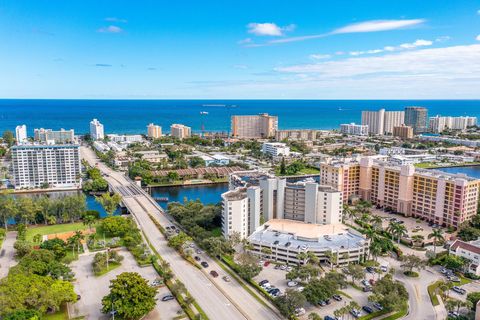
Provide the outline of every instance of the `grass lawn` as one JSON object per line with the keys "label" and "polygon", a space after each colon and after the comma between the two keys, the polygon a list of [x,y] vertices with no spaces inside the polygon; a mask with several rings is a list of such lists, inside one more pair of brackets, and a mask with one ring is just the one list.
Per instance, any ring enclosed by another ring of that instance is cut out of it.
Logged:
{"label": "grass lawn", "polygon": [[387,317],[383,318],[383,320],[394,320],[402,318],[407,315],[408,311],[408,307],[406,306],[397,312]]}
{"label": "grass lawn", "polygon": [[299,171],[298,174],[319,174],[320,172],[320,170],[316,168],[314,168],[308,167],[310,168],[305,168]]}
{"label": "grass lawn", "polygon": [[45,314],[42,318],[42,319],[47,320],[69,320],[67,310],[65,306],[63,306],[59,311],[53,314]]}
{"label": "grass lawn", "polygon": [[461,284],[459,285],[462,285],[467,284],[472,282],[473,280],[467,278],[460,274],[458,274],[458,276],[460,280]]}
{"label": "grass lawn", "polygon": [[106,267],[103,269],[99,271],[101,272],[95,273],[95,276],[99,277],[121,266],[121,263],[111,262],[110,261],[109,266],[108,270]]}
{"label": "grass lawn", "polygon": [[441,280],[438,281],[432,284],[427,287],[428,293],[429,294],[432,305],[435,306],[439,305],[439,302],[437,297],[436,290],[438,287],[438,286],[442,284],[444,282]]}
{"label": "grass lawn", "polygon": [[26,234],[26,240],[32,242],[33,238],[36,234],[46,235],[51,234],[61,233],[79,230],[84,230],[89,228],[82,223],[84,222],[75,222],[77,223],[55,224],[56,225],[41,226],[37,227],[33,226],[28,227]]}
{"label": "grass lawn", "polygon": [[216,228],[211,231],[212,235],[216,237],[220,237],[222,236],[222,232],[221,227],[218,227]]}
{"label": "grass lawn", "polygon": [[362,320],[368,320],[376,318],[386,314],[390,313],[390,311],[384,310],[379,310],[381,311],[376,311],[372,313],[365,315],[357,319]]}
{"label": "grass lawn", "polygon": [[418,163],[414,164],[415,167],[420,168],[435,168],[439,166],[440,164],[441,166],[441,164],[429,162],[424,162],[422,163]]}

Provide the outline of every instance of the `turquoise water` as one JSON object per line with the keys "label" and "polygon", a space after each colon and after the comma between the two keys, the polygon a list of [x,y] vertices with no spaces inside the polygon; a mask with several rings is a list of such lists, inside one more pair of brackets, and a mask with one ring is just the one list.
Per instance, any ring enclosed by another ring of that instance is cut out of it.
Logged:
{"label": "turquoise water", "polygon": [[[73,128],[79,134],[89,132],[89,122],[94,118],[98,118],[105,126],[105,131],[109,133],[146,133],[146,124],[153,122],[162,126],[166,132],[172,123],[181,123],[191,126],[194,131],[200,131],[203,125],[206,131],[230,131],[230,115],[268,113],[279,116],[279,129],[301,128],[326,129],[338,128],[340,123],[361,122],[361,110],[377,110],[382,107],[391,110],[403,110],[405,106],[417,105],[427,107],[430,115],[467,115],[480,117],[480,100],[24,100],[0,100],[0,131],[13,130],[19,124],[27,124],[28,135],[33,135],[33,129],[42,127],[57,129],[62,128],[69,129]],[[207,111],[208,115],[200,116],[200,111]]]}
{"label": "turquoise water", "polygon": [[444,172],[451,173],[458,173],[465,174],[468,176],[480,179],[480,166],[465,166],[463,167],[458,167],[440,168],[436,169]]}

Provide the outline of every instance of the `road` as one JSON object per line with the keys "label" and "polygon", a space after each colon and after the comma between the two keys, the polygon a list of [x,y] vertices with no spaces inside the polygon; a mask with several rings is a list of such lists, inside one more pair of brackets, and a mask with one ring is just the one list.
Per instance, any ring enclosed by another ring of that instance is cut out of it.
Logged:
{"label": "road", "polygon": [[6,236],[0,249],[0,278],[7,276],[10,268],[17,264],[14,258],[15,252],[14,247],[13,247],[16,240],[17,232],[7,232]]}
{"label": "road", "polygon": [[[224,283],[215,278],[215,280],[183,259],[176,251],[168,246],[164,236],[151,221],[148,214],[153,215],[161,225],[165,227],[172,224],[155,201],[147,194],[121,173],[114,171],[99,161],[91,149],[82,146],[81,151],[82,158],[88,161],[91,165],[96,165],[105,174],[111,188],[122,195],[124,204],[135,219],[147,238],[164,260],[168,262],[178,279],[183,282],[190,293],[197,301],[210,319],[281,319],[271,309],[264,306],[253,297],[234,280],[228,283]],[[209,261],[211,267],[220,272],[221,268],[213,261]]]}

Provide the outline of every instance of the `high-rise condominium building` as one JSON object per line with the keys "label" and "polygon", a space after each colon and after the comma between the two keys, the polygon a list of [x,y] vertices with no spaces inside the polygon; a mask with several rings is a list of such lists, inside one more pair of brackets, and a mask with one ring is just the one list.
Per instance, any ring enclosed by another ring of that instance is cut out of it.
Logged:
{"label": "high-rise condominium building", "polygon": [[16,189],[29,188],[40,188],[46,186],[57,188],[79,188],[81,185],[81,166],[79,149],[79,145],[29,145],[25,144],[12,147],[12,168],[14,184]]}
{"label": "high-rise condominium building", "polygon": [[286,219],[315,224],[323,224],[340,223],[342,218],[342,193],[327,186],[319,186],[317,182],[307,180],[294,183],[287,183],[286,179],[274,177],[263,177],[257,180],[251,179],[245,186],[237,187],[227,192],[222,195],[223,210],[222,219],[222,229],[224,236],[228,238],[232,232],[239,232],[243,237],[247,237],[260,226],[260,216],[266,221],[273,219]]}
{"label": "high-rise condominium building", "polygon": [[34,129],[34,140],[42,143],[55,144],[60,144],[73,143],[75,140],[74,131],[73,129],[67,130],[63,129],[63,128],[57,131],[51,129],[47,129],[41,128],[39,129]]}
{"label": "high-rise condominium building", "polygon": [[231,121],[231,128],[232,136],[238,138],[265,138],[274,137],[276,130],[278,130],[278,116],[271,116],[265,113],[266,114],[254,115],[242,115],[232,116]]}
{"label": "high-rise condominium building", "polygon": [[[376,157],[361,158],[360,162],[326,164],[321,166],[320,183],[330,185],[343,193],[345,198],[348,194],[356,195],[365,200],[370,201],[375,205],[401,213],[405,215],[424,219],[441,225],[457,227],[464,222],[469,220],[476,214],[477,210],[480,188],[480,180],[462,175],[458,175],[437,171],[417,169],[411,165],[396,165],[382,160]],[[349,174],[353,170],[360,170],[359,174]]]}
{"label": "high-rise condominium building", "polygon": [[420,133],[427,132],[428,118],[428,111],[426,108],[422,107],[411,106],[405,108],[405,125],[412,127],[415,134]]}
{"label": "high-rise condominium building", "polygon": [[438,115],[434,117],[430,117],[429,122],[429,130],[434,133],[439,133],[447,129],[460,130],[465,131],[468,127],[477,125],[477,118],[468,116],[454,117],[442,117]]}
{"label": "high-rise condominium building", "polygon": [[27,129],[26,125],[18,125],[20,126],[16,126],[15,133],[16,143],[18,144],[22,144],[26,142],[27,142]]}
{"label": "high-rise condominium building", "polygon": [[191,136],[191,128],[182,124],[172,124],[171,127],[171,135],[179,139],[183,139]]}
{"label": "high-rise condominium building", "polygon": [[413,128],[409,126],[402,125],[400,126],[395,126],[393,132],[393,136],[398,137],[402,139],[412,139],[414,135],[413,134]]}
{"label": "high-rise condominium building", "polygon": [[368,125],[369,133],[380,135],[389,134],[393,134],[393,128],[396,126],[401,126],[404,122],[404,111],[385,111],[385,109],[381,109],[377,111],[362,111],[362,125]]}
{"label": "high-rise condominium building", "polygon": [[90,133],[91,139],[96,140],[100,140],[104,139],[104,127],[97,119],[93,119],[90,123]]}
{"label": "high-rise condominium building", "polygon": [[162,130],[161,126],[156,125],[152,123],[150,123],[147,127],[147,135],[149,138],[156,139],[160,138],[162,135]]}
{"label": "high-rise condominium building", "polygon": [[340,127],[340,132],[345,134],[354,135],[360,135],[365,136],[363,135],[368,135],[368,125],[360,125],[353,123],[349,123],[351,124],[341,124]]}

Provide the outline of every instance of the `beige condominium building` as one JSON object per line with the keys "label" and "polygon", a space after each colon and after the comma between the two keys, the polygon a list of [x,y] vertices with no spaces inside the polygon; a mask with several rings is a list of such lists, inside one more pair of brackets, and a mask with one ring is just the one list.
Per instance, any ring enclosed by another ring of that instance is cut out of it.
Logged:
{"label": "beige condominium building", "polygon": [[312,141],[317,140],[318,136],[322,134],[320,130],[305,129],[295,129],[293,130],[277,130],[275,134],[275,140],[278,141],[282,141],[286,139],[288,140],[303,141]]}
{"label": "beige condominium building", "polygon": [[[357,162],[353,162],[349,164],[326,164],[321,166],[321,183],[331,185],[344,193],[344,196],[356,192],[360,198],[371,202],[376,206],[394,211],[405,215],[423,219],[442,225],[457,227],[462,223],[471,219],[477,213],[480,185],[480,180],[460,174],[451,174],[439,171],[420,169],[416,168],[412,165],[396,165],[374,157],[366,157]],[[354,167],[359,168],[360,172],[356,179],[359,183],[358,188],[352,192],[351,185],[356,183],[346,180],[347,171]]]}
{"label": "beige condominium building", "polygon": [[412,139],[414,135],[412,127],[404,125],[400,125],[402,126],[395,126],[393,130],[393,136],[398,137],[402,139]]}
{"label": "beige condominium building", "polygon": [[148,138],[157,139],[161,137],[162,135],[162,127],[154,124],[152,123],[150,123],[147,127],[147,136]]}
{"label": "beige condominium building", "polygon": [[352,161],[353,162],[341,161],[332,161],[332,162],[320,164],[320,184],[332,186],[333,188],[342,192],[343,194],[342,198],[344,203],[346,203],[354,197],[358,197],[359,193],[360,179],[360,168],[358,162]]}
{"label": "beige condominium building", "polygon": [[386,111],[385,109],[381,109],[377,111],[362,111],[362,125],[368,125],[369,133],[380,135],[389,134],[393,134],[394,127],[402,125],[404,122],[405,113],[402,111]]}
{"label": "beige condominium building", "polygon": [[171,127],[171,135],[176,138],[181,139],[183,139],[191,136],[191,128],[182,124],[172,124]]}
{"label": "beige condominium building", "polygon": [[265,113],[266,114],[252,115],[236,115],[231,117],[231,132],[233,137],[238,138],[248,138],[252,139],[257,138],[264,138],[275,137],[275,133],[278,128],[278,117],[269,115]]}

